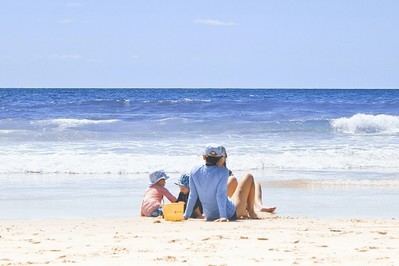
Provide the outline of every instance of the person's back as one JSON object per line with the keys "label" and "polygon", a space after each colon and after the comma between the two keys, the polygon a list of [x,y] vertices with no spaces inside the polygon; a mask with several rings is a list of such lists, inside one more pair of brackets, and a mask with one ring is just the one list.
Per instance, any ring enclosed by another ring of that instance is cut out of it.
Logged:
{"label": "person's back", "polygon": [[215,165],[204,165],[199,167],[195,167],[191,172],[190,177],[190,192],[189,199],[186,211],[190,212],[193,207],[193,203],[199,198],[202,204],[205,217],[208,220],[214,220],[223,217],[228,218],[234,215],[235,211],[235,205],[227,196],[227,188],[228,170],[224,167],[219,167]]}
{"label": "person's back", "polygon": [[254,207],[255,203],[255,182],[252,174],[247,174],[238,184],[232,195],[231,200],[227,195],[227,185],[229,170],[225,167],[227,151],[223,146],[216,144],[208,144],[203,155],[203,159],[207,163],[203,166],[197,167],[192,170],[189,177],[190,191],[186,210],[184,214],[184,219],[188,219],[193,209],[196,200],[199,198],[203,206],[204,213],[206,220],[214,220],[218,222],[226,222],[238,219],[245,216],[254,219],[259,219]]}

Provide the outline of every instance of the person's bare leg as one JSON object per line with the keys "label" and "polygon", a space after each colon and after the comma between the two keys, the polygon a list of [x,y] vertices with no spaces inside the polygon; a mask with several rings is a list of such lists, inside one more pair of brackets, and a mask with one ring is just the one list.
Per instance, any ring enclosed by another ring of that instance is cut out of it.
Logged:
{"label": "person's bare leg", "polygon": [[235,191],[232,196],[232,199],[236,205],[236,213],[238,217],[244,216],[248,212],[249,217],[254,219],[258,218],[254,208],[255,200],[255,186],[254,179],[252,175],[248,173],[241,179]]}
{"label": "person's bare leg", "polygon": [[263,212],[267,212],[272,213],[275,211],[276,207],[267,207],[263,206],[262,199],[262,192],[261,185],[257,182],[255,182],[255,209],[258,211]]}
{"label": "person's bare leg", "polygon": [[228,189],[227,194],[227,196],[231,198],[235,191],[238,185],[238,182],[236,177],[234,176],[229,176],[227,186],[228,186],[227,191]]}
{"label": "person's bare leg", "polygon": [[255,191],[255,182],[253,176],[249,174],[246,175],[250,175],[252,180],[249,192],[247,198],[247,207],[246,207],[248,214],[249,218],[256,219],[258,219],[258,216],[255,211]]}

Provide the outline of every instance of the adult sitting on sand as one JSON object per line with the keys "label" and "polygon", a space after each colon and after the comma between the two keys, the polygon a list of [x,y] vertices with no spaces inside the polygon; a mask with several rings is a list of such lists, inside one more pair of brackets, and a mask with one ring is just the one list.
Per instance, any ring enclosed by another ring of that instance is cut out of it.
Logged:
{"label": "adult sitting on sand", "polygon": [[247,175],[239,181],[237,187],[230,199],[227,195],[227,183],[229,175],[229,170],[225,167],[219,167],[224,165],[225,158],[222,146],[214,144],[208,144],[202,158],[206,161],[205,165],[195,167],[191,170],[189,180],[190,192],[184,216],[185,220],[189,218],[192,212],[197,199],[200,198],[203,208],[204,215],[207,220],[212,220],[220,222],[224,222],[246,216],[253,219],[257,219],[258,217],[254,209],[255,199],[255,183],[252,175]]}

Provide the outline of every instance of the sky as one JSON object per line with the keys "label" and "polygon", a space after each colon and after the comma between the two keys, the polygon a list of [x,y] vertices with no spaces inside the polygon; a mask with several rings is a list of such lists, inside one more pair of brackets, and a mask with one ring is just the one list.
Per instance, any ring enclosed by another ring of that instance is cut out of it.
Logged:
{"label": "sky", "polygon": [[10,0],[0,0],[0,88],[17,88],[26,87],[37,88],[123,88],[399,88],[399,0],[248,0],[203,0],[199,1],[181,0]]}

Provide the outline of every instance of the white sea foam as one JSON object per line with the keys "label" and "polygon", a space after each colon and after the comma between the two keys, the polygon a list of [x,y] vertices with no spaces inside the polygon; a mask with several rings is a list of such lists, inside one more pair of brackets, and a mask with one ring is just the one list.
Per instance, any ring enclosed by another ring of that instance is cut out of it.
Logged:
{"label": "white sea foam", "polygon": [[0,135],[8,135],[20,133],[24,133],[28,131],[25,130],[0,130]]}
{"label": "white sea foam", "polygon": [[[176,174],[188,171],[192,166],[204,163],[195,146],[187,146],[178,149],[176,145],[159,142],[156,147],[145,142],[135,143],[111,143],[62,143],[56,144],[46,143],[31,145],[24,145],[9,147],[4,147],[0,153],[0,174],[32,173],[53,174],[85,174],[106,175],[111,174],[115,175],[145,174],[156,169],[162,169]],[[254,150],[250,156],[233,149],[229,152],[228,165],[233,171],[242,172],[248,171],[262,173],[274,171],[297,171],[298,173],[306,171],[382,171],[398,173],[399,167],[397,163],[399,159],[398,147],[374,147],[366,149],[344,145],[340,147],[332,147],[321,149],[291,149],[280,152]]]}
{"label": "white sea foam", "polygon": [[331,120],[331,125],[336,131],[345,133],[356,134],[395,134],[399,133],[399,116],[388,115],[382,114],[376,115],[360,114],[356,114],[351,117],[344,117]]}
{"label": "white sea foam", "polygon": [[174,103],[172,104],[181,103],[190,103],[197,102],[208,103],[212,101],[208,99],[203,99],[187,98],[181,98],[183,99],[175,100],[160,100],[157,102],[162,103]]}
{"label": "white sea foam", "polygon": [[104,120],[100,120],[80,119],[75,119],[59,118],[61,119],[57,119],[43,120],[30,122],[33,124],[37,124],[42,126],[45,125],[53,125],[57,126],[61,128],[69,128],[82,126],[86,125],[101,124],[106,124],[115,123],[119,121],[120,120],[114,119]]}
{"label": "white sea foam", "polygon": [[176,121],[187,121],[187,119],[179,117],[166,117],[168,118],[164,118],[157,120],[160,122]]}

